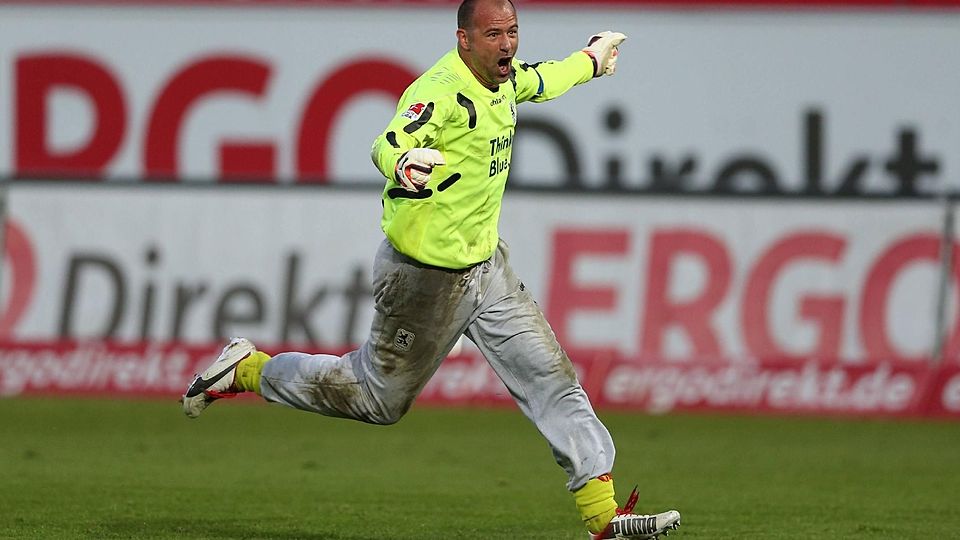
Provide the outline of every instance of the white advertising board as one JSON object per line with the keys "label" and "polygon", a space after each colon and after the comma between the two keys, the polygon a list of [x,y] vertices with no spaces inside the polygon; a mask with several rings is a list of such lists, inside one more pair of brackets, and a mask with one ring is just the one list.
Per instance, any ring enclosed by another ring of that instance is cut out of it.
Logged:
{"label": "white advertising board", "polygon": [[[655,10],[608,6],[598,9],[521,6],[521,58],[530,62],[567,56],[598,30],[614,28],[627,33],[617,75],[575,89],[555,103],[521,106],[519,131],[514,149],[513,181],[519,184],[590,189],[797,193],[894,193],[906,196],[960,188],[960,72],[949,64],[960,40],[960,12],[895,11]],[[92,176],[121,181],[152,177],[189,181],[267,177],[281,183],[308,181],[380,183],[367,155],[371,141],[387,123],[406,84],[454,45],[455,11],[452,7],[279,7],[113,6],[0,6],[0,176]]]}
{"label": "white advertising board", "polygon": [[[538,299],[564,345],[573,350],[612,350],[622,355],[667,360],[689,359],[810,358],[847,361],[921,359],[930,355],[934,336],[939,260],[940,207],[930,202],[725,201],[693,198],[579,196],[511,193],[505,202],[500,233],[512,245],[512,264]],[[244,188],[12,185],[6,252],[0,338],[31,341],[109,338],[118,342],[161,341],[207,344],[229,335],[245,335],[262,344],[339,349],[364,340],[372,312],[369,284],[373,255],[381,239],[379,194],[375,190]],[[960,351],[955,298],[950,297],[950,356]]]}

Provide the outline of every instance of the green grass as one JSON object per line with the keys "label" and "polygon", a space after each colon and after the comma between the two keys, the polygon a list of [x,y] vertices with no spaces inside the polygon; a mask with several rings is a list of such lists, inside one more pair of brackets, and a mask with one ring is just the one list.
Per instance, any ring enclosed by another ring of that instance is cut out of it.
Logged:
{"label": "green grass", "polygon": [[[197,421],[186,420],[174,402],[16,399],[0,401],[0,538],[76,538],[477,539],[585,539],[562,473],[534,428],[515,410],[445,410],[417,408],[394,427],[369,426],[250,402],[218,404]],[[683,513],[683,526],[671,539],[957,538],[960,527],[956,498],[960,491],[960,425],[939,422],[855,421],[790,418],[675,415],[663,417],[609,413],[601,415],[618,444],[617,478],[621,503],[634,483],[641,484],[640,510],[659,511],[674,506]]]}

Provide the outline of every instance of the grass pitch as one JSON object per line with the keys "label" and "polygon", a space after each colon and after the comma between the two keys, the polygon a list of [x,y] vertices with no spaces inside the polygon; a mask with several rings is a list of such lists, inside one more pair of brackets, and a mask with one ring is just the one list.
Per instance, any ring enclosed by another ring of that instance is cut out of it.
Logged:
{"label": "grass pitch", "polygon": [[[564,488],[565,477],[534,428],[517,410],[444,410],[416,408],[395,427],[369,426],[251,402],[217,404],[195,422],[184,418],[175,402],[9,399],[0,402],[0,538],[341,539],[586,539],[571,498]],[[960,527],[956,497],[960,490],[960,426],[952,423],[681,415],[658,417],[619,413],[600,414],[614,435],[619,450],[615,472],[621,503],[634,483],[641,484],[640,512],[678,508],[683,515],[683,526],[671,539],[958,538]]]}

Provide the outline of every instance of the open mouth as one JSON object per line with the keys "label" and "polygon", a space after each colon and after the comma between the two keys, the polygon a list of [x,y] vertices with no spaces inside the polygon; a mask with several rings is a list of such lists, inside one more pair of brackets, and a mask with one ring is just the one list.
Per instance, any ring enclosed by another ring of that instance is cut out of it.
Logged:
{"label": "open mouth", "polygon": [[506,76],[509,72],[511,65],[512,57],[504,57],[499,59],[497,64],[500,72],[501,76]]}

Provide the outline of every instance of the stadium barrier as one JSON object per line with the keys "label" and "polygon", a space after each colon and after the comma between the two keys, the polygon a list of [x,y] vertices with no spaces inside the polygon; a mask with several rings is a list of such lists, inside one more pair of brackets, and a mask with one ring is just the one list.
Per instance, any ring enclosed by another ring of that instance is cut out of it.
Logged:
{"label": "stadium barrier", "polygon": [[[956,417],[960,408],[960,316],[956,311],[960,265],[952,234],[952,206],[937,200],[904,201],[579,197],[518,192],[509,196],[500,231],[519,247],[511,253],[514,266],[539,299],[597,406],[664,413],[679,410],[727,410],[749,412]],[[239,189],[31,183],[9,185],[4,274],[5,292],[0,327],[0,395],[177,395],[193,373],[210,360],[222,336],[244,334],[269,351],[287,349],[341,352],[363,339],[371,317],[369,281],[372,253],[380,240],[378,195],[373,190],[244,188]],[[449,358],[424,392],[420,402],[440,404],[509,404],[503,386],[474,351]],[[222,220],[222,207],[271,219]]]}

